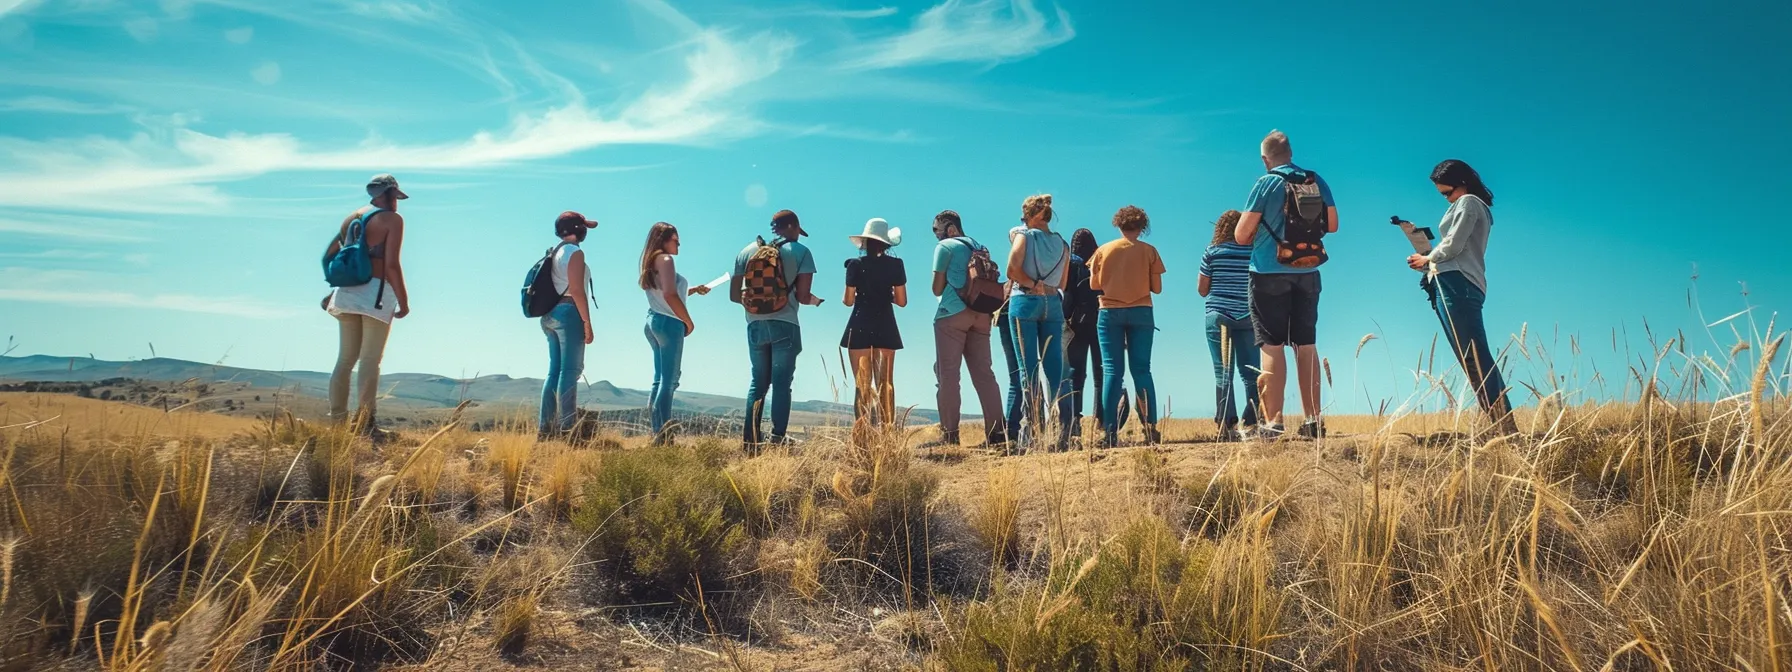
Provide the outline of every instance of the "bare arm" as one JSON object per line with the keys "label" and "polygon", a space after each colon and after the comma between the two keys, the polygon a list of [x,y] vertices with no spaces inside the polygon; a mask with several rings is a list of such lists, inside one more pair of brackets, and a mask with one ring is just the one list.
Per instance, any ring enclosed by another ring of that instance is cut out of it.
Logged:
{"label": "bare arm", "polygon": [[590,325],[588,296],[586,290],[587,269],[584,259],[583,250],[573,252],[568,261],[567,273],[568,283],[568,295],[574,299],[581,319],[585,324]]}
{"label": "bare arm", "polygon": [[401,215],[394,213],[380,213],[380,217],[391,217],[390,231],[386,243],[385,258],[387,281],[393,288],[399,305],[393,317],[398,318],[409,314],[408,291],[402,265],[402,253],[404,234],[404,221]]}
{"label": "bare arm", "polygon": [[341,249],[342,240],[347,236],[348,228],[353,221],[359,216],[359,211],[344,219],[340,227],[337,236],[333,237],[327,246],[323,256],[323,261],[326,262]]}
{"label": "bare arm", "polygon": [[670,254],[661,254],[655,259],[654,268],[656,279],[656,283],[667,304],[672,310],[677,318],[681,320],[686,326],[687,335],[694,330],[694,323],[689,314],[684,299],[680,294],[677,288],[677,277],[674,260]]}
{"label": "bare arm", "polygon": [[1207,297],[1211,292],[1212,287],[1211,278],[1206,275],[1200,275],[1198,281],[1198,292],[1200,296]]}
{"label": "bare arm", "polygon": [[943,292],[948,285],[947,276],[945,272],[936,271],[933,273],[932,290],[933,295],[937,297],[943,296]]}
{"label": "bare arm", "polygon": [[1022,262],[1025,258],[1026,238],[1022,235],[1014,240],[1007,261],[1008,270],[1007,274],[1010,279],[1023,288],[1029,288],[1032,284],[1032,280],[1021,270]]}
{"label": "bare arm", "polygon": [[809,305],[812,297],[811,292],[813,273],[801,273],[798,277],[792,289],[792,294],[799,303],[805,305]]}
{"label": "bare arm", "polygon": [[855,304],[856,294],[856,288],[849,280],[844,290],[842,302],[845,306],[850,307]]}
{"label": "bare arm", "polygon": [[1262,213],[1246,212],[1241,215],[1235,231],[1235,242],[1241,245],[1252,245],[1258,228],[1262,218]]}
{"label": "bare arm", "polygon": [[740,273],[734,273],[729,282],[729,301],[739,304],[742,300],[742,289],[744,279]]}
{"label": "bare arm", "polygon": [[1337,210],[1335,206],[1328,206],[1327,210],[1328,220],[1328,233],[1337,233],[1339,226],[1339,218]]}
{"label": "bare arm", "polygon": [[906,307],[907,303],[907,294],[905,285],[899,285],[893,288],[893,297],[895,305],[899,307]]}
{"label": "bare arm", "polygon": [[1150,273],[1150,292],[1154,294],[1161,294],[1163,289],[1162,280],[1162,274],[1158,273]]}

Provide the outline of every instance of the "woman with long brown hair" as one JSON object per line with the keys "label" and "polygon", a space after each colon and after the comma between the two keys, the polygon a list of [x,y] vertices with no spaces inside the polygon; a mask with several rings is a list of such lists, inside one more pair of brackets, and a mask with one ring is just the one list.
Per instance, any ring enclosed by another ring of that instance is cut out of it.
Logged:
{"label": "woman with long brown hair", "polygon": [[655,443],[670,443],[674,436],[667,430],[672,410],[674,392],[679,383],[684,339],[695,329],[685,302],[686,296],[708,294],[706,286],[689,287],[687,280],[676,272],[674,258],[679,252],[680,242],[676,226],[659,221],[649,231],[639,265],[638,284],[645,293],[649,306],[644,333],[654,353],[654,379],[650,394],[650,421]]}

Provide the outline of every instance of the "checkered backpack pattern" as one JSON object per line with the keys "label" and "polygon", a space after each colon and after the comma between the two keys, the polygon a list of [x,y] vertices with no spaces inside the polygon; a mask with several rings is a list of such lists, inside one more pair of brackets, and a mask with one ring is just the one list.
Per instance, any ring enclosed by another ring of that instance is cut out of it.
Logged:
{"label": "checkered backpack pattern", "polygon": [[750,315],[767,315],[777,313],[789,304],[789,288],[782,269],[782,262],[779,249],[786,241],[776,237],[769,245],[761,238],[757,238],[757,247],[744,265],[741,293],[741,303]]}

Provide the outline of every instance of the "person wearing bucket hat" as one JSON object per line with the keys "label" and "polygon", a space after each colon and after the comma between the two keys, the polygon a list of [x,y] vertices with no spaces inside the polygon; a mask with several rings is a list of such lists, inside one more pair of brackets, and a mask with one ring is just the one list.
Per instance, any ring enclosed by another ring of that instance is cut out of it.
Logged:
{"label": "person wearing bucket hat", "polygon": [[864,256],[847,260],[844,304],[853,308],[839,346],[848,351],[855,382],[855,433],[865,428],[893,423],[895,409],[892,382],[894,353],[903,347],[894,312],[894,307],[905,307],[907,302],[905,268],[901,259],[889,255],[887,251],[901,243],[901,231],[879,217],[866,222],[863,234],[848,237]]}
{"label": "person wearing bucket hat", "polygon": [[[375,416],[380,364],[392,321],[409,315],[408,294],[401,262],[405,220],[396,212],[399,200],[408,198],[391,174],[378,174],[369,179],[365,187],[370,202],[347,216],[324,254],[326,276],[336,288],[324,299],[322,307],[339,322],[339,354],[329,382],[329,418],[336,423],[349,422],[348,403],[352,375],[358,406],[352,419],[356,430],[378,440],[386,437],[377,427]],[[353,253],[358,246],[372,271],[361,284],[341,285],[330,276],[333,262],[339,255]]]}

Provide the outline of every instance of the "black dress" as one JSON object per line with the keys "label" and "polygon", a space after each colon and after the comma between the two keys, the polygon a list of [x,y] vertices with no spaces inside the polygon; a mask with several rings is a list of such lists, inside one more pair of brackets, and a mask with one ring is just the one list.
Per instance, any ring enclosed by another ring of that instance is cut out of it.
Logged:
{"label": "black dress", "polygon": [[854,289],[854,306],[841,342],[841,348],[852,349],[878,348],[895,350],[903,348],[894,313],[894,287],[907,284],[903,260],[886,255],[849,259],[846,263],[846,285]]}

